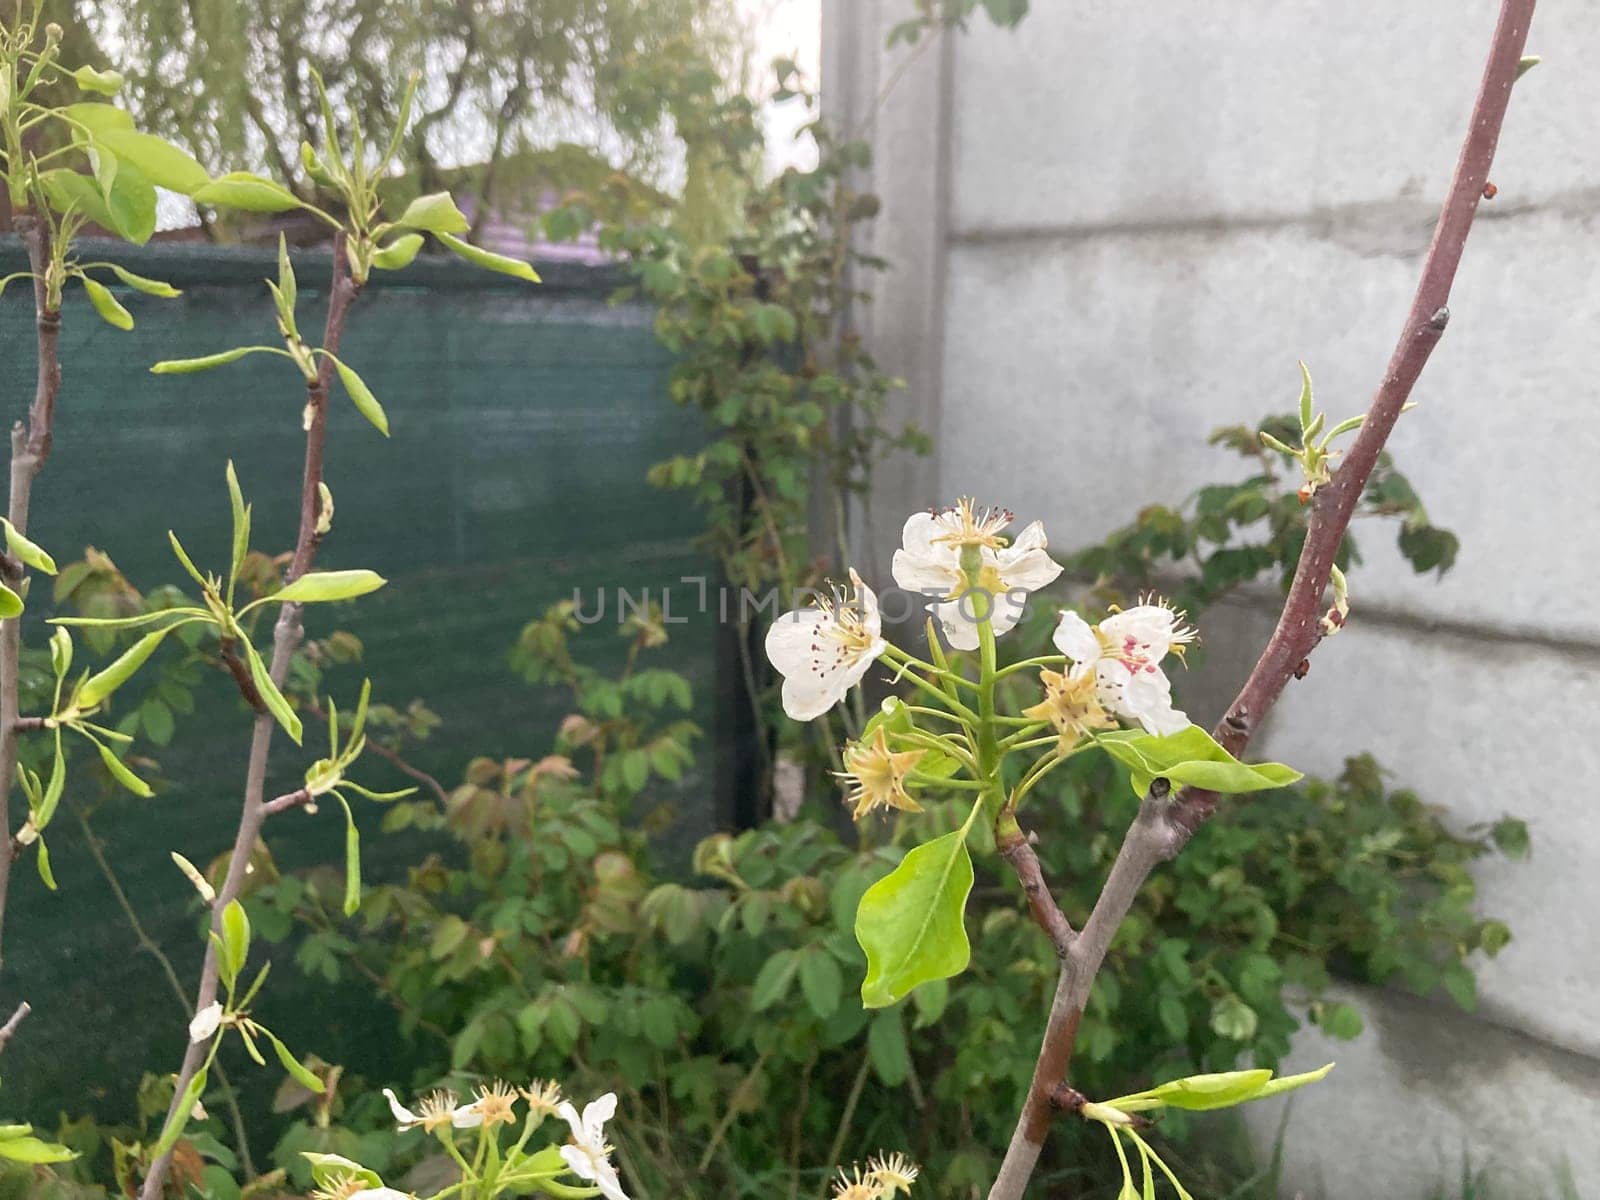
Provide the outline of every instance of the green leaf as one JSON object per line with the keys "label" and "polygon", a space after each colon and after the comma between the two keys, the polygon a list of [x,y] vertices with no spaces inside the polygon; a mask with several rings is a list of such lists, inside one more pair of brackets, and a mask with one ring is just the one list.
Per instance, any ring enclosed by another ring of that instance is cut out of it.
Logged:
{"label": "green leaf", "polygon": [[270,599],[285,603],[312,603],[340,601],[368,594],[384,586],[387,581],[375,572],[363,569],[306,573],[273,594]]}
{"label": "green leaf", "polygon": [[21,533],[6,519],[0,517],[0,524],[3,524],[6,544],[11,554],[27,565],[50,575],[55,575],[57,571],[56,564],[51,556]]}
{"label": "green leaf", "polygon": [[47,1164],[65,1162],[77,1157],[76,1152],[64,1146],[46,1142],[33,1136],[23,1136],[0,1141],[0,1157],[27,1164]]}
{"label": "green leaf", "polygon": [[1192,786],[1225,794],[1245,793],[1282,787],[1301,779],[1301,773],[1279,763],[1243,764],[1236,759],[1198,725],[1189,725],[1178,733],[1160,736],[1133,730],[1101,735],[1097,740],[1107,753],[1130,769],[1134,794],[1143,798],[1155,777],[1167,778],[1172,784]]}
{"label": "green leaf", "polygon": [[1285,1093],[1322,1080],[1333,1068],[1335,1064],[1331,1062],[1316,1070],[1291,1076],[1272,1079],[1248,1099],[1254,1101]]}
{"label": "green leaf", "polygon": [[361,894],[361,874],[359,833],[349,803],[337,792],[332,793],[343,809],[346,821],[346,835],[345,839],[346,865],[345,890],[343,900],[343,911],[346,916],[351,916],[359,909]]}
{"label": "green leaf", "polygon": [[292,709],[273,680],[252,643],[246,638],[242,643],[246,651],[247,661],[253,682],[269,710],[297,745],[302,742],[302,726],[299,718]]}
{"label": "green leaf", "polygon": [[257,1031],[269,1040],[280,1062],[289,1075],[300,1085],[317,1094],[321,1094],[326,1090],[323,1081],[292,1054],[278,1037],[267,1029],[257,1026]]}
{"label": "green leaf", "polygon": [[232,529],[230,580],[235,579],[248,552],[250,529],[250,510],[244,501],[232,459],[227,462],[225,473],[230,500]]}
{"label": "green leaf", "polygon": [[1168,1106],[1191,1111],[1206,1111],[1230,1106],[1255,1098],[1273,1075],[1270,1069],[1256,1069],[1213,1074],[1198,1075],[1172,1081],[1138,1094],[1143,1097],[1157,1100]]}
{"label": "green leaf", "polygon": [[152,1161],[164,1154],[177,1142],[188,1122],[194,1106],[204,1092],[207,1076],[206,1068],[202,1068],[193,1077],[180,1100],[173,1110],[158,1140],[150,1152]]}
{"label": "green leaf", "polygon": [[103,320],[114,327],[125,331],[133,329],[134,318],[116,299],[108,288],[87,276],[79,275],[79,279],[96,311]]}
{"label": "green leaf", "polygon": [[238,977],[248,958],[251,939],[251,928],[248,916],[238,899],[229,900],[222,913],[221,924],[222,929],[220,963],[224,980],[230,983]]}
{"label": "green leaf", "polygon": [[85,64],[70,73],[81,90],[107,96],[113,95],[121,89],[125,80],[122,74],[114,70],[100,71]]}
{"label": "green leaf", "polygon": [[184,374],[201,372],[234,362],[252,353],[271,352],[273,348],[262,346],[250,346],[236,348],[210,355],[194,358],[160,361],[149,368],[152,374]]}
{"label": "green leaf", "polygon": [[78,689],[76,700],[83,707],[100,703],[130,678],[151,655],[171,630],[169,626],[143,636],[106,668],[90,678]]}
{"label": "green leaf", "polygon": [[1360,1012],[1351,1004],[1340,1002],[1329,1002],[1313,1007],[1313,1014],[1317,1023],[1328,1036],[1342,1040],[1352,1040],[1360,1035],[1365,1027]]}
{"label": "green leaf", "polygon": [[0,619],[10,619],[21,615],[24,610],[24,605],[20,596],[8,586],[0,583]]}
{"label": "green leaf", "polygon": [[449,192],[439,192],[421,196],[412,200],[395,224],[399,226],[441,234],[465,233],[471,228],[466,216],[459,211]]}
{"label": "green leaf", "polygon": [[298,293],[296,277],[287,250],[286,236],[280,232],[278,250],[278,266],[279,272],[278,289],[290,316],[289,322],[292,328],[292,316],[297,300]]}
{"label": "green leaf", "polygon": [[58,890],[45,841],[41,834],[37,841],[36,867],[41,880],[49,890],[54,891]]}
{"label": "green leaf", "polygon": [[856,938],[867,956],[868,970],[862,986],[862,1004],[872,1009],[896,1003],[921,983],[957,975],[970,961],[970,946],[964,925],[964,908],[974,877],[963,830],[958,830],[912,849],[896,869],[868,889],[861,899],[855,922]]}
{"label": "green leaf", "polygon": [[341,360],[330,355],[342,384],[359,412],[385,436],[390,436],[386,414],[380,403],[359,375]]}
{"label": "green leaf", "polygon": [[435,235],[451,250],[466,261],[489,270],[510,275],[531,283],[540,283],[540,278],[531,265],[522,260],[497,254],[472,245],[445,232],[440,232]]}
{"label": "green leaf", "polygon": [[67,758],[63,750],[61,731],[59,725],[54,731],[53,759],[50,777],[33,815],[35,827],[42,832],[50,823],[64,791]]}
{"label": "green leaf", "polygon": [[1236,996],[1230,994],[1220,998],[1213,1005],[1210,1021],[1211,1029],[1221,1037],[1239,1041],[1247,1041],[1255,1035],[1259,1022],[1256,1012]]}
{"label": "green leaf", "polygon": [[288,211],[301,207],[302,203],[292,192],[277,182],[246,172],[231,172],[204,184],[192,194],[192,199],[198,204],[255,213],[270,214]]}
{"label": "green leaf", "polygon": [[107,770],[119,784],[137,796],[149,799],[154,794],[148,785],[131,771],[115,754],[108,746],[91,738]]}
{"label": "green leaf", "polygon": [[136,125],[130,113],[112,104],[93,102],[82,102],[64,106],[55,111],[65,120],[72,125],[75,136],[93,135],[113,131],[133,131]]}
{"label": "green leaf", "polygon": [[161,138],[131,129],[108,128],[97,131],[94,136],[95,144],[110,150],[118,159],[133,165],[154,184],[192,197],[209,183],[209,175],[191,155]]}
{"label": "green leaf", "polygon": [[419,234],[412,233],[400,236],[374,252],[371,262],[373,267],[383,270],[397,270],[405,268],[413,262],[424,242],[424,238]]}
{"label": "green leaf", "polygon": [[801,954],[799,962],[799,975],[802,993],[813,1013],[820,1019],[827,1020],[839,1006],[844,984],[838,961],[821,946],[815,946]]}
{"label": "green leaf", "polygon": [[798,956],[794,950],[783,950],[776,953],[765,962],[757,975],[752,990],[751,1004],[754,1011],[759,1012],[771,1007],[787,995],[798,967]]}
{"label": "green leaf", "polygon": [[896,1007],[875,1014],[868,1031],[868,1054],[873,1066],[881,1081],[891,1087],[904,1083],[909,1074],[911,1063],[903,1022],[903,1009]]}
{"label": "green leaf", "polygon": [[119,265],[113,263],[106,266],[126,285],[146,294],[163,298],[175,298],[183,293],[166,282],[141,276],[127,270]]}
{"label": "green leaf", "polygon": [[301,1152],[301,1156],[308,1160],[314,1182],[321,1188],[332,1191],[339,1184],[351,1178],[358,1179],[369,1188],[377,1188],[383,1185],[377,1173],[345,1157],[332,1153]]}
{"label": "green leaf", "polygon": [[57,627],[52,634],[50,640],[52,667],[54,674],[59,678],[63,678],[70,670],[73,659],[73,645],[70,633],[66,629]]}

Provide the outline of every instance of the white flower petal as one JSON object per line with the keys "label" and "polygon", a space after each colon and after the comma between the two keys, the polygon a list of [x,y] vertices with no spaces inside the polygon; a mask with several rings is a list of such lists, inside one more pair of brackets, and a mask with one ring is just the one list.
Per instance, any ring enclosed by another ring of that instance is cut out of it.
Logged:
{"label": "white flower petal", "polygon": [[852,567],[849,571],[849,576],[859,598],[859,609],[864,629],[876,639],[881,632],[881,615],[877,598],[874,591],[863,582],[857,572]]}
{"label": "white flower petal", "polygon": [[1033,522],[1011,546],[996,553],[996,561],[1001,578],[1008,587],[1023,588],[1032,591],[1046,587],[1060,575],[1063,568],[1045,552],[1046,543],[1040,522]]}
{"label": "white flower petal", "polygon": [[593,1160],[585,1150],[577,1145],[569,1144],[560,1147],[560,1154],[570,1170],[581,1178],[592,1182],[596,1177],[596,1173]]}
{"label": "white flower petal", "polygon": [[451,1123],[454,1128],[461,1129],[477,1128],[482,1125],[484,1119],[482,1112],[473,1105],[469,1105],[456,1108],[452,1113]]}
{"label": "white flower petal", "polygon": [[891,567],[892,576],[899,587],[919,595],[945,597],[960,587],[963,579],[956,561],[924,557],[903,549],[894,551]]}
{"label": "white flower petal", "polygon": [[352,1194],[348,1200],[414,1200],[412,1194],[385,1186],[374,1188],[363,1189]]}
{"label": "white flower petal", "polygon": [[1002,636],[1013,628],[1027,611],[1027,590],[1021,587],[1013,587],[1010,591],[994,596],[994,610],[990,620],[995,638]]}
{"label": "white flower petal", "polygon": [[935,543],[933,539],[949,532],[932,512],[920,511],[909,516],[902,529],[902,545],[905,551],[919,558],[936,559],[942,556],[953,558],[959,555],[949,543]]}
{"label": "white flower petal", "polygon": [[814,645],[818,640],[819,627],[828,621],[826,614],[819,608],[812,607],[792,611],[777,618],[768,630],[765,640],[765,650],[769,659],[777,670],[786,676],[801,674],[809,670]]}
{"label": "white flower petal", "polygon": [[1186,715],[1172,706],[1170,680],[1158,669],[1148,668],[1130,675],[1124,690],[1125,715],[1137,720],[1150,734],[1163,735],[1179,732],[1190,723]]}
{"label": "white flower petal", "polygon": [[613,1092],[608,1092],[585,1106],[582,1115],[582,1124],[589,1141],[598,1144],[603,1144],[603,1125],[614,1117],[617,1105],[617,1095]]}
{"label": "white flower petal", "polygon": [[1158,662],[1166,656],[1171,648],[1176,619],[1172,611],[1158,605],[1139,605],[1110,616],[1100,624],[1100,630],[1119,646],[1130,638],[1142,653],[1153,662]]}
{"label": "white flower petal", "polygon": [[581,1140],[584,1136],[584,1127],[580,1116],[574,1105],[570,1101],[564,1100],[557,1107],[557,1113],[569,1126],[574,1137]]}
{"label": "white flower petal", "polygon": [[203,1043],[214,1035],[219,1027],[223,1013],[223,1008],[220,1002],[213,1002],[195,1014],[189,1025],[191,1043]]}
{"label": "white flower petal", "polygon": [[972,599],[959,598],[928,606],[936,616],[946,640],[953,649],[967,651],[977,650],[979,643],[977,625],[972,616],[974,606]]}
{"label": "white flower petal", "polygon": [[1079,665],[1093,664],[1100,659],[1101,647],[1092,627],[1076,612],[1069,609],[1061,613],[1053,641],[1058,650]]}
{"label": "white flower petal", "polygon": [[403,1131],[420,1124],[420,1118],[413,1112],[400,1103],[392,1089],[385,1088],[382,1093],[387,1099],[394,1119],[399,1127]]}
{"label": "white flower petal", "polygon": [[617,1174],[613,1166],[608,1161],[599,1166],[595,1180],[606,1200],[630,1200],[622,1188]]}

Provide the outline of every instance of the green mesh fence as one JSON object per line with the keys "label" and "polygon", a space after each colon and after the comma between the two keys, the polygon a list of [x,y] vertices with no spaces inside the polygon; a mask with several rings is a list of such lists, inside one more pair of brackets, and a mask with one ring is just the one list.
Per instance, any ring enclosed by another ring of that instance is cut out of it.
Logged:
{"label": "green mesh fence", "polygon": [[[422,262],[399,277],[376,276],[357,306],[342,349],[387,407],[394,436],[385,442],[340,394],[331,407],[327,472],[338,513],[318,566],[375,568],[392,582],[357,606],[312,614],[312,633],[346,627],[365,641],[365,663],[329,676],[336,695],[352,696],[363,672],[375,679],[376,698],[401,706],[421,696],[445,722],[413,759],[451,786],[472,755],[543,755],[566,705],[556,694],[527,686],[510,671],[505,656],[523,623],[575,589],[659,587],[710,569],[691,544],[700,524],[688,504],[645,484],[650,464],[699,444],[698,423],[666,400],[667,358],[653,339],[648,309],[606,303],[617,278],[608,271],[552,265],[537,288],[451,263]],[[173,526],[200,564],[226,562],[228,508],[222,466],[231,457],[255,509],[253,545],[274,551],[293,545],[301,464],[303,387],[289,362],[263,355],[196,377],[152,377],[150,363],[276,339],[263,279],[275,271],[272,255],[199,247],[86,247],[84,261],[104,256],[185,289],[181,300],[160,301],[118,290],[138,324],[127,334],[100,323],[76,288],[67,303],[60,349],[65,369],[54,454],[35,488],[32,535],[64,563],[97,545],[141,588],[180,580],[165,534]],[[5,1054],[3,1109],[48,1122],[58,1108],[126,1120],[141,1069],[175,1069],[185,1040],[178,1000],[155,960],[143,951],[69,812],[52,825],[51,854],[60,892],[47,893],[27,860],[16,873],[6,931],[0,1003],[27,997],[37,1009]],[[191,988],[201,948],[193,897],[167,856],[175,847],[202,864],[227,848],[236,819],[250,718],[220,671],[159,758],[169,785],[153,800],[105,800],[94,820],[132,906]],[[305,1051],[328,1046],[355,1071],[394,1077],[395,1019],[361,991],[310,987],[282,950],[260,1011],[267,1023]],[[15,288],[0,306],[0,404],[20,416],[32,394],[33,344],[29,299]],[[268,830],[279,863],[290,868],[338,857],[343,819],[331,807]],[[678,626],[661,662],[692,678],[703,725],[710,724],[717,633],[706,617]],[[675,859],[714,822],[710,738],[677,799],[678,821],[663,854]],[[377,812],[363,807],[367,879],[398,879],[424,847],[376,835]],[[319,329],[327,256],[298,256],[302,328]],[[308,759],[280,737],[268,794],[292,788]],[[591,649],[620,661],[623,645],[612,616],[585,635]],[[36,589],[27,637],[40,646],[45,591]],[[402,786],[406,781],[374,760],[366,768],[374,786]],[[0,244],[0,275],[24,262],[15,241]],[[271,1092],[258,1084],[246,1096],[261,1106]]]}

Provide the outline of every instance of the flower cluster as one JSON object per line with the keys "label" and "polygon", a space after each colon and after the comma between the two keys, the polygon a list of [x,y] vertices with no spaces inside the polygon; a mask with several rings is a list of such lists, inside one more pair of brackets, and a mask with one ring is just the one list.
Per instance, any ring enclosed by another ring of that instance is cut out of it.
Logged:
{"label": "flower cluster", "polygon": [[[1031,594],[1055,581],[1063,569],[1049,555],[1043,524],[1034,520],[1012,540],[1004,532],[1014,516],[964,498],[951,508],[913,514],[905,523],[891,567],[897,585],[928,598],[930,663],[912,657],[884,639],[878,597],[852,568],[849,587],[779,617],[765,638],[768,657],[783,677],[782,706],[794,720],[812,721],[840,703],[878,660],[935,700],[938,709],[922,713],[970,726],[964,736],[944,731],[938,741],[912,730],[870,729],[844,750],[841,777],[856,819],[876,810],[921,811],[908,785],[931,780],[934,761],[971,759],[979,785],[990,783],[994,764],[977,763],[979,744],[999,741],[972,727],[1003,673],[995,665],[995,640],[1014,629]],[[1058,758],[1123,720],[1157,736],[1186,729],[1189,719],[1173,706],[1170,681],[1161,664],[1169,654],[1180,657],[1195,635],[1178,612],[1153,597],[1094,625],[1072,610],[1063,611],[1053,638],[1059,655],[1034,660],[1045,697],[1016,718],[990,718],[989,734],[1006,724],[1056,731]],[[978,679],[947,660],[943,649],[981,653]],[[1002,750],[1036,744],[1011,729]]]}
{"label": "flower cluster", "polygon": [[[464,1178],[481,1170],[495,1172],[491,1178],[471,1180],[478,1185],[468,1193],[483,1195],[557,1189],[552,1180],[562,1174],[571,1174],[591,1185],[607,1200],[628,1200],[611,1159],[613,1149],[606,1140],[604,1126],[615,1116],[617,1096],[608,1092],[579,1110],[563,1097],[557,1084],[540,1080],[520,1089],[500,1080],[477,1088],[471,1101],[462,1103],[454,1092],[439,1090],[417,1101],[415,1109],[404,1106],[390,1088],[383,1091],[397,1125],[402,1132],[419,1127],[438,1137],[462,1169]],[[526,1108],[520,1139],[504,1154],[476,1155],[471,1166],[454,1146],[453,1130],[478,1130],[480,1139],[496,1138],[496,1126],[517,1124],[519,1099]],[[530,1136],[552,1114],[565,1121],[571,1133],[565,1144],[535,1153],[524,1152]]]}

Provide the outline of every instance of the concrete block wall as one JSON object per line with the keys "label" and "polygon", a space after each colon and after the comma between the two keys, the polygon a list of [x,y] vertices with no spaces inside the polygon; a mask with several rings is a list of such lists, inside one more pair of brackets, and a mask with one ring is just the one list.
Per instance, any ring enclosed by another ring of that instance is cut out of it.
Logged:
{"label": "concrete block wall", "polygon": [[[1491,0],[1245,0],[1225,5],[1038,0],[1015,33],[985,23],[915,53],[883,51],[883,34],[906,6],[891,0],[831,0],[824,8],[824,88],[837,120],[863,123],[877,153],[872,184],[885,201],[871,247],[894,262],[863,329],[886,365],[911,383],[898,406],[937,435],[935,462],[888,467],[858,533],[884,562],[904,512],[969,492],[1043,521],[1062,548],[1093,542],[1149,501],[1179,502],[1200,483],[1234,476],[1238,460],[1204,442],[1209,429],[1292,407],[1303,357],[1333,418],[1365,410],[1399,331],[1467,118],[1498,6]],[[1464,824],[1516,812],[1531,823],[1535,859],[1483,871],[1484,907],[1510,920],[1516,941],[1481,971],[1478,1013],[1376,991],[1359,994],[1370,1028],[1359,1045],[1339,1047],[1340,1081],[1300,1100],[1287,1140],[1290,1182],[1311,1198],[1422,1197],[1458,1173],[1463,1156],[1492,1171],[1505,1196],[1557,1195],[1552,1177],[1565,1156],[1581,1195],[1600,1194],[1600,814],[1586,781],[1600,771],[1600,530],[1589,494],[1600,437],[1600,136],[1600,0],[1552,0],[1537,15],[1528,46],[1546,62],[1518,86],[1492,176],[1499,194],[1483,206],[1452,296],[1452,321],[1391,444],[1435,520],[1461,534],[1461,558],[1443,581],[1412,575],[1385,532],[1365,536],[1352,629],[1320,650],[1310,679],[1285,697],[1261,750],[1327,773],[1362,748]],[[1236,682],[1250,665],[1245,645],[1211,673]],[[1259,633],[1267,615],[1245,611],[1228,624]],[[1323,1061],[1329,1050],[1307,1034],[1303,1061]]]}

